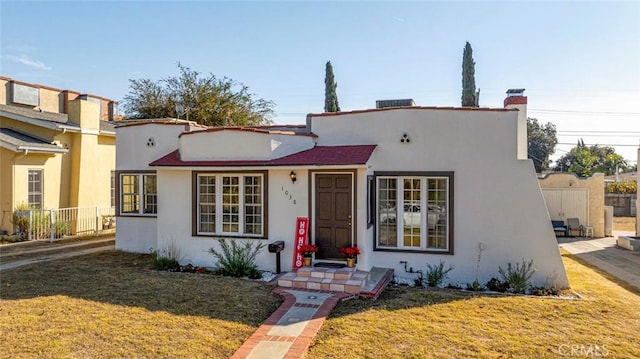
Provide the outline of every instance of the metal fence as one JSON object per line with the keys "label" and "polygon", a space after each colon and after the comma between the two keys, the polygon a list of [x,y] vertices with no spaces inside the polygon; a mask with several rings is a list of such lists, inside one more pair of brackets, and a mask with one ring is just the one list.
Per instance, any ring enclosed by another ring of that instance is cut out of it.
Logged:
{"label": "metal fence", "polygon": [[19,211],[13,215],[17,222],[18,231],[30,240],[43,239],[48,239],[52,240],[65,237],[85,236],[115,233],[116,226],[115,215],[115,209],[112,207],[75,207],[71,208],[65,208],[45,210],[40,210],[36,209]]}

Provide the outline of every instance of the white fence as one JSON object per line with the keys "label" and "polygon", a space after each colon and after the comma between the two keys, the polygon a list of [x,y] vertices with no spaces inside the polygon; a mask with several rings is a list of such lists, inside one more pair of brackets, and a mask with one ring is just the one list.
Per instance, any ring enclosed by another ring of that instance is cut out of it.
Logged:
{"label": "white fence", "polygon": [[116,226],[115,217],[115,209],[111,207],[74,207],[72,208],[67,208],[44,210],[36,210],[38,209],[19,211],[17,214],[18,224],[17,222],[18,231],[23,233],[29,240],[44,239],[48,239],[52,240],[64,237],[86,236],[93,235],[97,236],[102,234],[115,233]]}

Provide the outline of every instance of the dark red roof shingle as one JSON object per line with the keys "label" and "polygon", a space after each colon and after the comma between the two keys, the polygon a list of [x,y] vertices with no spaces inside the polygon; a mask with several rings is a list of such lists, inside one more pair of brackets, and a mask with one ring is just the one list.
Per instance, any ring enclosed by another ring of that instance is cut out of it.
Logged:
{"label": "dark red roof shingle", "polygon": [[180,156],[179,150],[176,150],[150,163],[149,166],[184,166],[207,167],[273,166],[315,165],[319,166],[342,165],[361,165],[366,164],[377,145],[352,145],[350,146],[319,146],[276,159],[270,160],[207,160],[183,161]]}

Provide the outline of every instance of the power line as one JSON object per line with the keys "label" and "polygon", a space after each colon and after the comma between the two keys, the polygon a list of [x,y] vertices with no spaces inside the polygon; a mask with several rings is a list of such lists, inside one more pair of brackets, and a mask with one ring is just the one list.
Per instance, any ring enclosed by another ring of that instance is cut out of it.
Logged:
{"label": "power line", "polygon": [[[585,146],[591,146],[596,145],[600,146],[621,147],[637,147],[640,145],[636,144],[585,144]],[[571,145],[575,146],[577,144],[575,143],[560,143],[559,141],[558,145]]]}

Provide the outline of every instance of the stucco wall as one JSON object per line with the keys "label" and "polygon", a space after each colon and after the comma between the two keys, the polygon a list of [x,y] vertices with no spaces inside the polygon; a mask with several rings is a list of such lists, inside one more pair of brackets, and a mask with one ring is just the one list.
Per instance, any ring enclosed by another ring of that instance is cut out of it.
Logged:
{"label": "stucco wall", "polygon": [[589,222],[588,224],[593,227],[595,237],[605,237],[604,224],[604,174],[600,173],[596,173],[592,177],[586,178],[582,178],[570,173],[551,173],[538,180],[541,188],[563,188],[567,189],[572,188],[584,188],[588,189],[589,195]]}
{"label": "stucco wall", "polygon": [[178,147],[178,137],[185,129],[185,124],[156,124],[151,123],[138,125],[121,127],[116,128],[116,145],[117,149],[116,160],[116,166],[118,170],[135,170],[150,169],[148,165],[151,162],[177,149]]}
{"label": "stucco wall", "polygon": [[[470,283],[477,277],[483,283],[498,273],[498,267],[532,258],[537,269],[533,279],[537,285],[550,284],[566,287],[568,283],[554,234],[549,224],[549,218],[532,162],[528,160],[517,160],[517,111],[428,110],[401,109],[397,110],[311,117],[309,127],[317,136],[318,145],[339,145],[374,144],[378,145],[366,168],[358,166],[355,191],[357,198],[356,227],[355,241],[363,252],[358,259],[358,268],[368,270],[373,266],[393,268],[400,276],[403,272],[402,260],[416,270],[424,270],[427,263],[437,264],[440,259],[456,267],[450,274],[450,279],[461,284]],[[366,175],[377,171],[454,171],[453,191],[454,221],[454,255],[442,255],[419,253],[373,251],[374,231],[366,225]],[[192,184],[191,171],[198,168],[158,169],[158,204],[157,235],[159,249],[169,248],[170,243],[178,245],[182,262],[197,265],[212,265],[214,258],[206,251],[217,244],[216,239],[191,236]],[[296,216],[309,216],[310,181],[308,171],[328,168],[296,168],[298,181],[293,185],[288,176],[291,168],[269,169],[269,241],[286,240],[287,246],[282,254],[284,271],[291,268],[293,230]],[[132,147],[120,147],[121,141],[130,140],[134,134],[118,132],[118,169],[121,155],[137,154],[123,160],[128,163],[148,163],[147,153]],[[261,269],[275,270],[275,256],[265,251],[257,259]],[[158,132],[147,129],[143,134],[167,141],[171,140]],[[207,141],[201,141],[194,150],[212,153]],[[402,134],[407,134],[411,142],[401,142]],[[230,173],[256,168],[232,168]],[[248,136],[236,142],[245,144],[252,137]],[[225,171],[225,168],[199,168],[205,170]]]}
{"label": "stucco wall", "polygon": [[[554,235],[550,228],[548,215],[532,162],[528,160],[517,160],[517,111],[461,111],[400,109],[396,110],[334,116],[321,116],[310,119],[311,131],[318,135],[318,145],[359,144],[378,144],[370,171],[454,171],[454,255],[388,252],[372,252],[371,261],[366,264],[393,268],[399,274],[405,272],[400,260],[408,261],[408,266],[424,270],[427,263],[437,264],[440,259],[456,267],[450,274],[450,278],[463,284],[473,282],[475,276],[480,244],[484,246],[480,260],[479,280],[483,282],[497,275],[498,267],[532,258],[537,269],[534,279],[539,284],[552,283],[562,286],[569,286]],[[372,230],[366,230],[365,246],[370,247],[374,240]],[[407,144],[399,141],[406,132],[411,141]],[[366,270],[365,262],[359,263]]]}
{"label": "stucco wall", "polygon": [[0,147],[0,229],[5,230],[10,233],[12,231],[11,216],[13,209],[13,196],[12,185],[13,171],[12,167],[14,158],[16,153]]}

